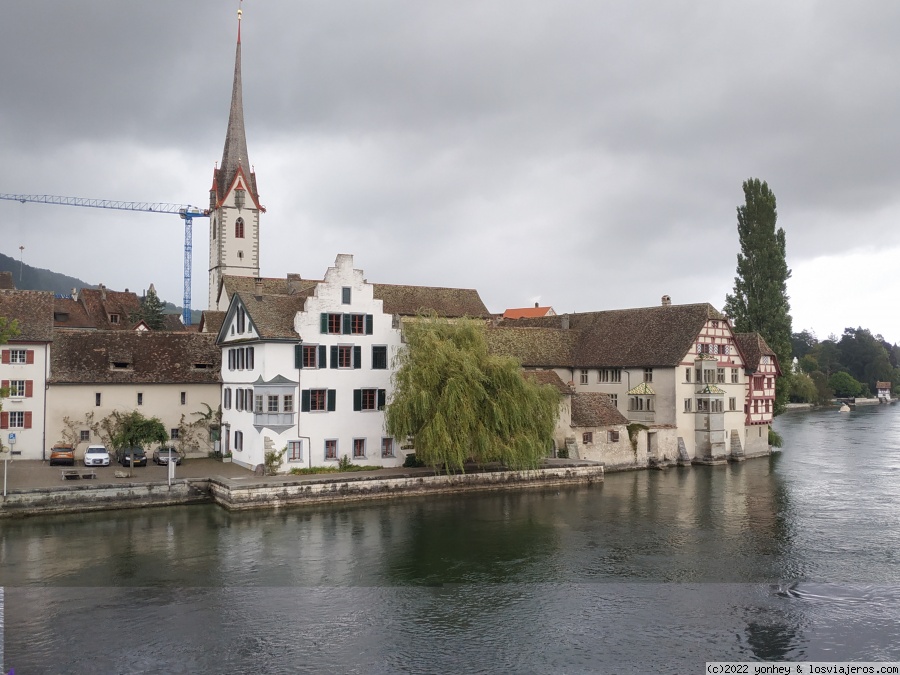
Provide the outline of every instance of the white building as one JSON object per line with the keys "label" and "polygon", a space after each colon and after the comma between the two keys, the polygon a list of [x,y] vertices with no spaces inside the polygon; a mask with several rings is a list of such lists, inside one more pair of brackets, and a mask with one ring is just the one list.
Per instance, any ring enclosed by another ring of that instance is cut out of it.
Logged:
{"label": "white building", "polygon": [[284,452],[282,472],[298,467],[336,465],[344,456],[357,465],[400,466],[405,457],[398,441],[385,434],[383,409],[391,393],[391,364],[401,344],[401,321],[427,309],[441,316],[488,316],[487,310],[474,290],[370,284],[364,279],[362,270],[354,269],[352,255],[338,255],[334,267],[330,267],[321,281],[302,280],[294,274],[285,279],[247,279],[226,276],[222,285],[222,297],[229,297],[227,312],[216,342],[222,349],[222,396],[224,452],[231,454],[234,462],[255,469],[265,464],[266,451]]}

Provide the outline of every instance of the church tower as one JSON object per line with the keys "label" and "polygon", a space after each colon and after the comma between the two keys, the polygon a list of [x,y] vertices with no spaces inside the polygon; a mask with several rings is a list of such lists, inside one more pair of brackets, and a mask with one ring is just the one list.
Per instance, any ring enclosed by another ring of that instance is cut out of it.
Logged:
{"label": "church tower", "polygon": [[232,96],[225,142],[221,163],[214,171],[210,197],[210,234],[209,291],[208,308],[213,309],[224,309],[216,306],[220,283],[224,275],[255,277],[260,276],[259,253],[259,216],[266,210],[260,205],[255,176],[248,159],[242,102],[241,65],[241,28],[242,10],[239,8],[236,52]]}

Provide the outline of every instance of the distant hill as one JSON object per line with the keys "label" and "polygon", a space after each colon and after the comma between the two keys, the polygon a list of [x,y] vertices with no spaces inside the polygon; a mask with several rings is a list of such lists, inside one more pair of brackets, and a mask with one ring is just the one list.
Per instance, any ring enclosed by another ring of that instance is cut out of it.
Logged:
{"label": "distant hill", "polygon": [[[50,270],[37,268],[27,265],[21,264],[19,260],[0,253],[0,271],[8,271],[12,273],[16,288],[20,290],[40,290],[49,291],[61,295],[70,295],[73,289],[92,288],[97,288],[97,284],[91,284],[80,279],[54,272]],[[166,312],[181,314],[183,308],[165,300]],[[192,323],[199,323],[201,316],[201,310],[192,310]],[[120,291],[126,289],[111,289]]]}

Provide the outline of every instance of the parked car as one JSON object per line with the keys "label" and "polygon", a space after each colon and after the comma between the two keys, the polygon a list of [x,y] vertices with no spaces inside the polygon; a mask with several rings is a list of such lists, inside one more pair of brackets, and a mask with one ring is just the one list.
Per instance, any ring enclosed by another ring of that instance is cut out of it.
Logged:
{"label": "parked car", "polygon": [[75,460],[74,448],[72,445],[64,444],[56,444],[51,448],[49,460],[49,465],[63,465],[74,466]]}
{"label": "parked car", "polygon": [[143,448],[135,446],[117,449],[115,454],[116,462],[124,466],[130,466],[133,455],[133,466],[147,466],[147,457]]}
{"label": "parked car", "polygon": [[158,465],[168,465],[171,459],[177,465],[181,464],[183,456],[176,448],[169,446],[165,446],[159,448],[153,452],[152,461]]}
{"label": "parked car", "polygon": [[110,456],[105,446],[101,445],[91,445],[85,450],[83,462],[85,466],[108,466],[110,463]]}

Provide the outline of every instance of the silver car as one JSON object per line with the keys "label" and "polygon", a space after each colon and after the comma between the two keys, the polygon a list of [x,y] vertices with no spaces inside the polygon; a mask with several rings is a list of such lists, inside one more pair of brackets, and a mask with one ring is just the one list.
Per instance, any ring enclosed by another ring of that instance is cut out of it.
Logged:
{"label": "silver car", "polygon": [[158,465],[168,465],[170,460],[177,465],[180,465],[182,461],[182,455],[175,447],[163,446],[153,452],[152,461]]}
{"label": "silver car", "polygon": [[110,456],[104,445],[91,445],[85,450],[83,462],[85,466],[109,466],[110,462]]}

